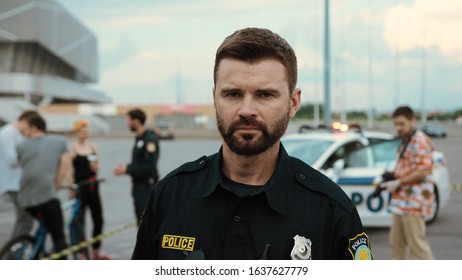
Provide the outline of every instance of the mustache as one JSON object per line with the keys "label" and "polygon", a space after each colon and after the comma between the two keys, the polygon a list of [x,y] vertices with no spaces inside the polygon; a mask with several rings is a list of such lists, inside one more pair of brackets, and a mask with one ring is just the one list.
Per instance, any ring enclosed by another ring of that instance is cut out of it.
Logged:
{"label": "mustache", "polygon": [[238,129],[238,128],[243,126],[255,128],[264,131],[262,132],[266,132],[268,131],[267,126],[263,123],[255,119],[251,118],[240,117],[240,119],[230,124],[230,126],[228,128],[228,133],[231,133]]}

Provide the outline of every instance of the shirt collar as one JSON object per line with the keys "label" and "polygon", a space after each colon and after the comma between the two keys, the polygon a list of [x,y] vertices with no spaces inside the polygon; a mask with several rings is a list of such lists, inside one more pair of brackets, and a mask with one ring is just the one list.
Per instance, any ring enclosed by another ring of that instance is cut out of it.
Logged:
{"label": "shirt collar", "polygon": [[291,172],[291,167],[290,158],[282,144],[280,144],[280,147],[277,165],[270,179],[267,183],[264,192],[266,195],[268,204],[276,211],[285,215],[287,211],[287,203],[286,205],[287,197],[287,190],[289,186],[290,182]]}
{"label": "shirt collar", "polygon": [[209,157],[209,162],[206,164],[211,165],[207,175],[206,181],[203,188],[199,188],[196,194],[196,197],[206,197],[212,194],[219,185],[220,187],[221,180],[221,176],[222,154],[222,146],[218,153]]}
{"label": "shirt collar", "polygon": [[138,140],[143,139],[145,135],[148,131],[146,128],[144,132],[140,134],[135,136],[136,139]]}
{"label": "shirt collar", "polygon": [[[266,196],[269,206],[276,211],[280,213],[285,214],[287,210],[286,198],[287,194],[287,190],[291,174],[290,167],[290,158],[282,144],[280,144],[280,148],[277,165],[263,192]],[[199,189],[195,196],[199,197],[206,197],[212,194],[220,185],[221,188],[222,177],[222,173],[221,169],[223,157],[222,156],[222,146],[218,153],[211,157],[209,163],[211,167],[209,174],[207,176],[207,182],[203,188]]]}

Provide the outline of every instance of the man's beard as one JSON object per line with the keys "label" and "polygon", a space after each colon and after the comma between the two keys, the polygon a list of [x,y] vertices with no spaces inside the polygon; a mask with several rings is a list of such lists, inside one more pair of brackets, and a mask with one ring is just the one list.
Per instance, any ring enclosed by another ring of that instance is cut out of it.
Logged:
{"label": "man's beard", "polygon": [[[217,111],[216,115],[218,129],[228,147],[235,153],[239,155],[250,156],[259,154],[265,151],[276,143],[284,134],[288,126],[289,118],[289,110],[283,117],[276,121],[271,132],[269,130],[266,124],[249,117],[240,117],[240,119],[230,124],[227,130],[224,121]],[[239,126],[249,126],[262,132],[262,135],[258,136],[254,134],[241,134],[241,136],[235,136],[234,133]]]}

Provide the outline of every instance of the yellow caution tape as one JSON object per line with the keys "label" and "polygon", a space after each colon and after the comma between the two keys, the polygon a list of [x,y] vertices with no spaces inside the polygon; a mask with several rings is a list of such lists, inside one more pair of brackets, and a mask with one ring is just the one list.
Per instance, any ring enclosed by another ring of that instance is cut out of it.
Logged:
{"label": "yellow caution tape", "polygon": [[450,187],[451,190],[458,191],[462,191],[462,185],[460,184],[452,184]]}
{"label": "yellow caution tape", "polygon": [[89,245],[101,240],[106,239],[120,232],[128,229],[137,225],[137,221],[135,219],[134,221],[123,225],[112,230],[101,234],[92,238],[88,240],[83,241],[59,252],[54,253],[40,259],[43,260],[54,260],[59,259],[70,254],[71,253],[81,250],[85,248]]}

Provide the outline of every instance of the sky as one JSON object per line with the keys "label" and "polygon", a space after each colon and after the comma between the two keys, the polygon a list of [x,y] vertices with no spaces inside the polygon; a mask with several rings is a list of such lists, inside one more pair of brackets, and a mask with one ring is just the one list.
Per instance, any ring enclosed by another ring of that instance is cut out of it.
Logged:
{"label": "sky", "polygon": [[[296,52],[299,71],[298,86],[302,91],[302,104],[324,102],[323,70],[324,43],[324,0],[318,0],[194,0],[56,0],[95,34],[98,40],[99,64],[99,81],[90,87],[103,91],[117,104],[212,104],[213,68],[215,53],[224,38],[238,29],[249,27],[268,28],[285,38]],[[399,105],[409,105],[418,110],[423,108],[428,112],[462,109],[462,16],[462,1],[444,0],[330,0],[331,109],[335,111],[346,110],[364,110],[371,107],[379,112],[390,111]]]}

